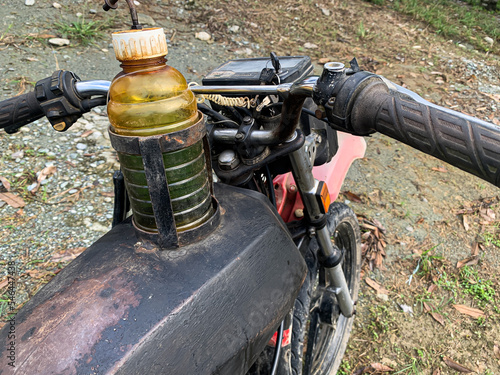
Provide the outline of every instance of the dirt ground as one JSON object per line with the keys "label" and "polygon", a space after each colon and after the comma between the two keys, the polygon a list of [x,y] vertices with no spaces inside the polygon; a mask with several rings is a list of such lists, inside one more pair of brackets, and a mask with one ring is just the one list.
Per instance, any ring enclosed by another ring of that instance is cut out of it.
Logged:
{"label": "dirt ground", "polygon": [[[479,374],[500,374],[500,228],[500,201],[498,188],[386,137],[376,135],[369,138],[366,156],[354,164],[346,181],[342,198],[358,213],[364,234],[365,264],[355,326],[340,374],[376,373],[377,369],[396,374],[450,374],[469,371]],[[375,72],[418,93],[428,100],[500,125],[500,61],[498,56],[479,51],[459,40],[449,40],[438,35],[427,25],[383,7],[359,0],[319,0],[315,2],[225,1],[214,3],[206,1],[160,1],[140,1],[139,13],[152,17],[156,26],[164,27],[170,42],[170,63],[192,80],[198,80],[210,69],[230,58],[267,56],[271,50],[284,55],[306,54],[311,56],[319,73],[323,61],[348,61],[357,56],[363,69]],[[124,9],[114,15],[102,39],[85,46],[74,39],[69,46],[55,47],[47,43],[49,36],[63,36],[55,24],[76,21],[78,11],[88,19],[103,20],[110,16],[102,13],[99,1],[59,1],[61,8],[54,8],[53,1],[35,0],[34,6],[26,6],[19,1],[0,0],[0,55],[3,63],[0,68],[1,100],[28,88],[29,84],[50,75],[55,68],[74,70],[84,79],[111,79],[118,70],[110,43],[109,32],[127,20]],[[23,258],[19,281],[24,288],[23,300],[27,299],[71,257],[50,263],[51,256],[66,247],[83,249],[86,245],[77,234],[96,239],[109,224],[103,220],[103,228],[92,227],[82,218],[66,219],[74,232],[58,242],[57,246],[47,245],[44,253],[35,252]],[[57,223],[28,224],[29,220],[55,209],[41,200],[30,200],[18,180],[19,192],[28,201],[24,213],[5,205],[0,208],[0,242],[21,249],[33,246],[28,238],[16,239],[16,228],[32,228],[31,237],[41,234]],[[92,193],[79,195],[66,202],[68,209],[90,201],[93,206],[110,205],[105,199],[111,188],[109,181],[96,186]],[[14,152],[28,149],[28,144],[0,135],[3,145],[19,145],[3,153],[0,163],[0,176],[14,168]],[[27,158],[23,168],[36,170],[49,159],[43,155],[38,158]],[[209,33],[213,38],[207,42],[194,38],[200,30]],[[87,129],[81,124],[69,131],[80,136]],[[61,193],[60,184],[48,191],[49,197]],[[79,173],[94,173],[90,164],[85,164]],[[41,133],[41,139],[51,143],[50,132]],[[38,264],[45,265],[52,273],[45,273]]]}

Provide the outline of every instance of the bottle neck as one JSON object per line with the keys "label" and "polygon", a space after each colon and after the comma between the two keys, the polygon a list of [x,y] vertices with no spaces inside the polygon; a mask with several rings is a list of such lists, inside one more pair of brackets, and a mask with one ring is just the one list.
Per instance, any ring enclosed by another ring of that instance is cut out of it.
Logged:
{"label": "bottle neck", "polygon": [[120,66],[124,73],[130,73],[147,69],[153,69],[156,67],[160,68],[166,65],[167,60],[165,56],[156,57],[145,59],[129,61],[122,61]]}

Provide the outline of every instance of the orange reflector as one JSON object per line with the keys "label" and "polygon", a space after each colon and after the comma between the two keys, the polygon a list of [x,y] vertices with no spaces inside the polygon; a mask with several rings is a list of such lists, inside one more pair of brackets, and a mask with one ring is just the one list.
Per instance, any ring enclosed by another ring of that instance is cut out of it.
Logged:
{"label": "orange reflector", "polygon": [[322,183],[320,195],[321,197],[321,201],[323,205],[324,211],[323,213],[327,213],[331,202],[330,197],[330,196],[327,185],[326,183]]}

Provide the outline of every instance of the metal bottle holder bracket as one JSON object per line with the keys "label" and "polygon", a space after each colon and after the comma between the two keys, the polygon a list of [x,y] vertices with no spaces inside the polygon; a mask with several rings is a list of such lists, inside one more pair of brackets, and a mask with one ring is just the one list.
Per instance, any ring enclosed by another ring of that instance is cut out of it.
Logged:
{"label": "metal bottle holder bracket", "polygon": [[[214,197],[210,155],[204,116],[199,111],[200,119],[194,125],[182,130],[165,134],[150,136],[125,136],[116,134],[109,130],[110,140],[114,149],[118,152],[142,156],[145,174],[158,232],[147,232],[134,225],[137,237],[142,241],[157,246],[161,249],[174,249],[197,241],[212,232],[218,225],[220,221],[220,212],[217,201]],[[207,168],[214,213],[208,220],[196,227],[181,232],[177,232],[162,154],[166,152],[176,151],[191,146],[202,139]]]}

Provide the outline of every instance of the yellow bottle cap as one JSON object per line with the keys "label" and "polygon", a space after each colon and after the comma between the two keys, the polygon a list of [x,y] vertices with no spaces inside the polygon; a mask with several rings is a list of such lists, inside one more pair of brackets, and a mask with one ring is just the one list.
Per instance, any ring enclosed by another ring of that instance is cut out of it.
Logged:
{"label": "yellow bottle cap", "polygon": [[116,58],[120,61],[130,61],[143,59],[163,56],[167,55],[168,51],[165,34],[164,33],[163,28],[146,28],[148,29],[136,30],[129,30],[112,33],[112,39]]}

